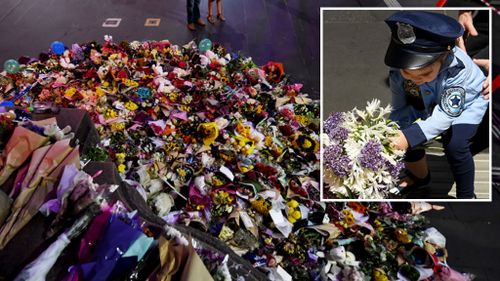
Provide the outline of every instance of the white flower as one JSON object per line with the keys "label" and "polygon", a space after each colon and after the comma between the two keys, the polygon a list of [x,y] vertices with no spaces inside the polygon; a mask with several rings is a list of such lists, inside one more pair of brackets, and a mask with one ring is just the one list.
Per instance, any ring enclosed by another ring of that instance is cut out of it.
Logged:
{"label": "white flower", "polygon": [[131,41],[129,45],[131,49],[136,50],[138,50],[140,48],[141,44],[141,42],[137,41]]}
{"label": "white flower", "polygon": [[230,122],[226,119],[222,117],[220,117],[215,120],[215,121],[219,129],[223,129],[227,127],[228,126]]}
{"label": "white flower", "polygon": [[172,197],[169,194],[165,193],[159,193],[154,199],[154,205],[158,215],[162,217],[168,214],[170,211],[173,205],[174,205]]}
{"label": "white flower", "polygon": [[210,62],[210,60],[207,56],[200,54],[200,63],[201,65],[206,67]]}
{"label": "white flower", "polygon": [[202,153],[202,157],[201,161],[204,167],[210,167],[214,164],[215,160],[214,158],[210,156],[206,153]]}
{"label": "white flower", "polygon": [[163,190],[163,183],[162,181],[158,179],[154,179],[149,182],[149,186],[147,186],[148,192],[151,194],[157,193],[158,192],[162,190]]}
{"label": "white flower", "polygon": [[[324,132],[321,136],[323,147],[328,147],[333,145],[340,146],[342,157],[348,157],[348,168],[343,171],[339,170],[336,173],[348,173],[344,176],[339,177],[325,165],[324,181],[330,191],[341,196],[351,196],[350,192],[360,199],[384,199],[397,180],[392,177],[390,170],[400,162],[405,152],[401,150],[397,150],[392,147],[391,139],[397,135],[398,126],[395,122],[387,121],[386,116],[391,110],[391,106],[381,107],[379,99],[367,103],[365,110],[354,109],[343,114],[345,121],[337,126],[347,129],[348,133],[347,139],[341,139],[337,135],[336,139],[331,139]],[[339,169],[344,167],[334,165],[334,169]],[[341,163],[346,163],[344,158]],[[365,157],[362,153],[368,153]]]}
{"label": "white flower", "polygon": [[333,142],[326,133],[321,133],[321,142],[325,147],[328,146],[332,145],[333,143]]}
{"label": "white flower", "polygon": [[379,109],[380,105],[380,101],[376,99],[375,99],[370,102],[367,103],[367,105],[366,110],[369,115],[374,116],[377,109]]}
{"label": "white flower", "polygon": [[181,78],[186,76],[190,74],[192,72],[189,70],[185,70],[177,67],[172,71],[177,74],[177,76]]}

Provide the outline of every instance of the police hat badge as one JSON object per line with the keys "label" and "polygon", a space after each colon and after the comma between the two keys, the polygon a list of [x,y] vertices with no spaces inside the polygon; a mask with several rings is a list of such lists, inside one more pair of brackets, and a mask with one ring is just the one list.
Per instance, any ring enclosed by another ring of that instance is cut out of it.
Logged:
{"label": "police hat badge", "polygon": [[440,104],[443,111],[448,115],[452,117],[457,117],[463,112],[465,104],[465,90],[461,87],[452,87],[445,90],[441,97],[441,102]]}
{"label": "police hat badge", "polygon": [[413,28],[411,25],[404,23],[398,22],[396,23],[398,27],[397,32],[398,39],[404,44],[410,44],[414,42],[415,42],[416,38]]}

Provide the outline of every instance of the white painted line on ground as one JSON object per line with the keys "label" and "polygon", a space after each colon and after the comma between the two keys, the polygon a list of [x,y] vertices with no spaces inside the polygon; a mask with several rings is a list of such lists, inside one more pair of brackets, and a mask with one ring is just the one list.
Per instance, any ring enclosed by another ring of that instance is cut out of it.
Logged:
{"label": "white painted line on ground", "polygon": [[144,26],[149,27],[158,27],[160,25],[161,19],[159,18],[147,18],[145,22]]}
{"label": "white painted line on ground", "polygon": [[106,27],[115,28],[119,26],[121,22],[122,19],[120,18],[107,18],[102,25],[102,27]]}

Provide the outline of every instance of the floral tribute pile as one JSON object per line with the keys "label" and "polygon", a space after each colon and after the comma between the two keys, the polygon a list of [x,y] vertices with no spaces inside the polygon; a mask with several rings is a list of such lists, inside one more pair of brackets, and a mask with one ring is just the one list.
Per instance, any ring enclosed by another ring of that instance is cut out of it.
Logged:
{"label": "floral tribute pile", "polygon": [[136,187],[156,213],[170,224],[184,224],[199,228],[227,244],[256,267],[266,270],[270,280],[390,280],[398,278],[420,280],[433,275],[443,279],[457,274],[446,265],[444,237],[428,228],[423,216],[410,214],[410,208],[398,212],[389,204],[324,204],[319,199],[319,103],[301,92],[302,85],[289,83],[281,63],[270,62],[260,68],[250,58],[227,52],[221,44],[214,44],[210,50],[201,52],[194,42],[181,47],[166,41],[131,42],[114,43],[108,36],[104,43],[74,44],[59,55],[54,53],[42,54],[39,59],[20,58],[21,71],[2,75],[2,98],[24,107],[50,106],[83,108],[89,112],[101,137],[101,146],[115,163],[124,180]]}
{"label": "floral tribute pile", "polygon": [[385,117],[391,112],[391,106],[381,107],[378,99],[368,103],[365,110],[354,109],[348,112],[333,112],[324,122],[322,140],[324,150],[323,154],[324,166],[324,196],[330,198],[379,199],[388,198],[396,190],[395,185],[398,180],[398,176],[404,165],[403,158],[405,151],[394,149],[390,140],[398,135],[398,125]]}

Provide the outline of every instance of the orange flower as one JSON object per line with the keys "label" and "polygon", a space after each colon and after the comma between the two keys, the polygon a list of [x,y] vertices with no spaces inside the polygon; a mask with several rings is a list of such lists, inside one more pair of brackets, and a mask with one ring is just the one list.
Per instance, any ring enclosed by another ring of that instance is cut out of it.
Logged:
{"label": "orange flower", "polygon": [[348,207],[349,207],[353,210],[359,213],[363,214],[365,213],[367,209],[363,204],[356,202],[348,202]]}
{"label": "orange flower", "polygon": [[270,61],[262,68],[266,73],[267,77],[267,80],[273,82],[277,83],[281,81],[284,75],[284,70],[283,65],[282,63]]}

